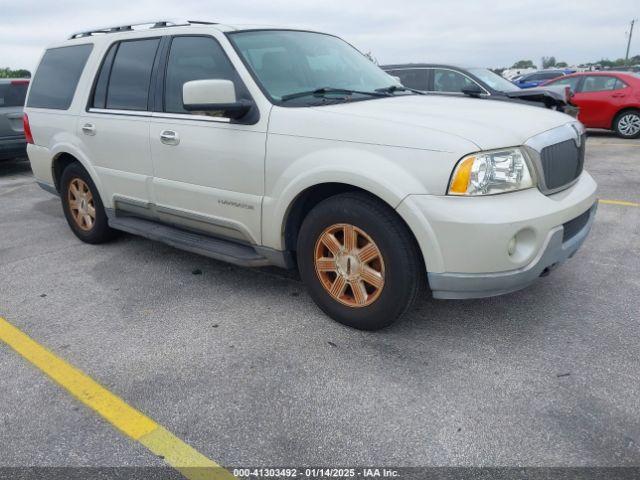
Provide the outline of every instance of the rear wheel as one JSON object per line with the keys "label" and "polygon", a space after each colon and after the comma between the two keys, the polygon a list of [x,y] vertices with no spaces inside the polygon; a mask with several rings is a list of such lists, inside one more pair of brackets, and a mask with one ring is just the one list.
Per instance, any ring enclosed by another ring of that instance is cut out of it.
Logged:
{"label": "rear wheel", "polygon": [[640,111],[636,110],[629,110],[619,114],[614,121],[614,129],[618,136],[625,138],[636,138],[640,137]]}
{"label": "rear wheel", "polygon": [[376,330],[391,324],[410,308],[424,280],[425,271],[415,240],[406,226],[394,211],[385,204],[362,192],[337,195],[321,202],[306,216],[300,231],[298,241],[298,262],[301,275],[306,284],[313,299],[325,313],[340,323],[363,330]]}
{"label": "rear wheel", "polygon": [[70,227],[76,236],[84,242],[93,244],[104,243],[115,237],[116,231],[109,227],[107,217],[96,187],[86,170],[79,163],[72,163],[63,170],[61,181],[61,197],[65,216]]}

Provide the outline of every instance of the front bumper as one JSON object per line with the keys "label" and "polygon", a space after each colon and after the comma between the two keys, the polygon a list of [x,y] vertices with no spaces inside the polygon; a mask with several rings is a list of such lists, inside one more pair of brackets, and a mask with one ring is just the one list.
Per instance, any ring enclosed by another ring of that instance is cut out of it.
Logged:
{"label": "front bumper", "polygon": [[27,154],[26,149],[26,141],[24,137],[20,138],[12,138],[8,139],[0,138],[0,160],[4,160],[11,159],[19,157],[26,157]]}
{"label": "front bumper", "polygon": [[[412,230],[419,244],[427,269],[431,288],[436,298],[472,298],[492,296],[517,290],[529,284],[547,268],[562,262],[577,250],[587,235],[593,219],[592,214],[576,233],[574,220],[589,211],[595,205],[597,185],[589,173],[584,170],[577,181],[567,189],[551,195],[545,195],[536,188],[510,193],[480,197],[465,197],[422,195],[410,195],[396,208]],[[573,234],[563,239],[566,226],[570,226]]]}
{"label": "front bumper", "polygon": [[461,273],[428,273],[429,282],[434,298],[447,299],[461,299],[490,297],[516,291],[526,287],[532,283],[539,277],[560,265],[573,256],[581,246],[588,235],[594,220],[597,207],[596,203],[584,214],[588,217],[585,223],[569,238],[564,240],[567,224],[552,229],[547,236],[544,246],[539,253],[529,264],[522,268],[506,272],[465,274]]}

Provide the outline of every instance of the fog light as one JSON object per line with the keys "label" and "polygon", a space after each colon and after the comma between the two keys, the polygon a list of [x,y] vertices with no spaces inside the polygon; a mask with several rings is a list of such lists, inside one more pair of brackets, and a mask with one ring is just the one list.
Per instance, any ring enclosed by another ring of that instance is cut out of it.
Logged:
{"label": "fog light", "polygon": [[517,244],[516,236],[512,237],[508,244],[508,252],[509,256],[511,256],[515,253]]}

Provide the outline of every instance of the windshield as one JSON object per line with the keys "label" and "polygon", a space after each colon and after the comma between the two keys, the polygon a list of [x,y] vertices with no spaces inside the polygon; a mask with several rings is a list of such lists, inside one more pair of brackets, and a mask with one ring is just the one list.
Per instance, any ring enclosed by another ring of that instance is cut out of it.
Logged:
{"label": "windshield", "polygon": [[[280,103],[284,98],[303,92],[311,92],[321,89],[338,89],[363,92],[374,92],[378,89],[400,84],[396,80],[378,67],[362,54],[346,42],[331,35],[299,31],[264,30],[229,33],[229,38],[262,87],[274,102]],[[318,99],[311,95],[298,97],[286,104],[301,104],[318,103]],[[381,97],[353,92],[359,99],[372,99]],[[340,99],[345,100],[345,94],[333,91],[322,95],[336,96]]]}
{"label": "windshield", "polygon": [[505,92],[512,92],[521,90],[519,87],[495,73],[485,68],[471,68],[467,70],[477,77],[483,82],[496,91]]}

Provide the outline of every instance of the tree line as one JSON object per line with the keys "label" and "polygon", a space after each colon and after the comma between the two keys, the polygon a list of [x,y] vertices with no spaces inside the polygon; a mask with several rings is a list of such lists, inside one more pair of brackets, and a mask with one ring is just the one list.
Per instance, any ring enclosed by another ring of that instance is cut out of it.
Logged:
{"label": "tree line", "polygon": [[18,69],[14,70],[10,68],[0,68],[0,78],[31,78],[31,72],[25,69]]}

